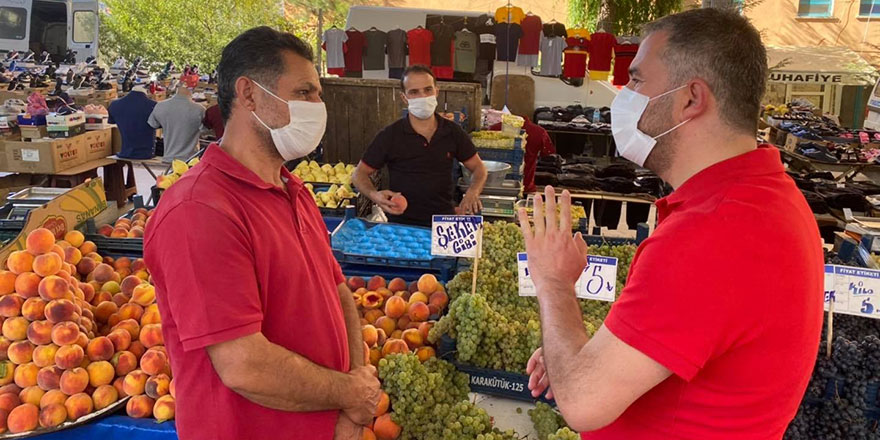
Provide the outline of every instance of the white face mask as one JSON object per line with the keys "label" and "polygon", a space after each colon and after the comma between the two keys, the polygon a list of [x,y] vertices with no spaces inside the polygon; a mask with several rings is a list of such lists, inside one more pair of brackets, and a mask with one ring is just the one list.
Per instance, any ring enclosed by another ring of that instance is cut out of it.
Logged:
{"label": "white face mask", "polygon": [[654,137],[650,136],[639,130],[638,124],[649,102],[687,87],[686,85],[668,91],[652,98],[646,96],[625,87],[618,93],[611,106],[611,118],[612,132],[618,153],[623,157],[643,167],[646,160],[656,144],[656,140],[680,127],[691,120],[689,119]]}
{"label": "white face mask", "polygon": [[429,119],[433,114],[438,104],[437,101],[436,96],[427,96],[429,97],[417,98],[412,98],[408,99],[408,111],[414,116],[419,119]]}
{"label": "white face mask", "polygon": [[255,82],[261,89],[275,98],[287,103],[289,114],[289,123],[283,127],[272,128],[267,125],[252,111],[253,116],[265,127],[269,130],[275,147],[285,161],[289,161],[303,157],[315,150],[323,137],[325,131],[327,118],[326,106],[323,102],[293,101],[286,101],[259,84]]}

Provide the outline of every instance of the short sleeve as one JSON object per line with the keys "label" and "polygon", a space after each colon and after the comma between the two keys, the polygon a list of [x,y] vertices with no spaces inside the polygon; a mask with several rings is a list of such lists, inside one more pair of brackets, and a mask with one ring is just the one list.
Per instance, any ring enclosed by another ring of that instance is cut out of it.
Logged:
{"label": "short sleeve", "polygon": [[200,202],[184,202],[167,214],[156,227],[145,246],[145,256],[158,281],[157,287],[166,291],[158,293],[160,300],[164,299],[176,325],[184,350],[191,351],[249,335],[260,331],[263,315],[251,243],[243,227],[218,210]]}
{"label": "short sleeve", "polygon": [[111,104],[108,109],[108,123],[111,124],[115,124],[116,122],[114,118],[114,106],[111,102]]}
{"label": "short sleeve", "polygon": [[152,127],[156,129],[157,129],[161,128],[161,124],[156,115],[156,110],[155,107],[148,118],[148,124]]}
{"label": "short sleeve", "polygon": [[453,128],[456,132],[456,159],[462,163],[474,157],[477,153],[475,145],[465,131],[455,124]]}
{"label": "short sleeve", "polygon": [[393,125],[385,128],[379,132],[367,148],[361,160],[367,165],[375,169],[381,169],[386,163],[389,149],[393,140],[392,131],[393,129]]}
{"label": "short sleeve", "polygon": [[[691,381],[709,361],[725,350],[731,340],[743,337],[743,329],[748,326],[749,306],[760,307],[759,302],[747,296],[738,270],[731,270],[731,263],[749,259],[736,253],[744,246],[731,246],[729,253],[718,249],[707,251],[704,244],[712,240],[708,232],[723,230],[732,235],[732,222],[709,220],[707,215],[662,225],[653,236],[643,243],[634,260],[626,286],[612,307],[604,324],[617,338],[661,364],[686,381]],[[719,217],[718,213],[712,213],[711,217]]]}

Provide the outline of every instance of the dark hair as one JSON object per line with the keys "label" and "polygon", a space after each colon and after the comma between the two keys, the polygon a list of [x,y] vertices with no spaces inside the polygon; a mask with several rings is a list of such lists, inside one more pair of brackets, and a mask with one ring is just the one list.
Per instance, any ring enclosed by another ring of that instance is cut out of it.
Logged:
{"label": "dark hair", "polygon": [[235,83],[239,77],[246,76],[255,80],[267,88],[274,88],[277,83],[277,78],[284,73],[285,66],[282,55],[283,51],[288,50],[310,61],[314,60],[310,46],[293,34],[278,31],[266,26],[262,26],[247,30],[235,38],[223,49],[220,61],[216,69],[218,88],[218,103],[224,122],[228,120],[231,114],[232,104],[236,97],[235,92]]}
{"label": "dark hair", "polygon": [[421,64],[415,64],[407,67],[402,73],[400,82],[401,88],[405,91],[404,81],[408,75],[415,73],[421,73],[429,75],[432,79],[436,86],[436,78],[432,70],[428,66]]}
{"label": "dark hair", "polygon": [[670,87],[679,86],[691,79],[698,77],[706,81],[718,101],[722,120],[736,130],[750,133],[754,132],[759,115],[761,99],[765,92],[768,75],[767,54],[759,33],[751,23],[737,12],[713,8],[701,8],[667,16],[644,26],[645,33],[665,32],[668,38],[667,47],[661,55],[669,71]]}

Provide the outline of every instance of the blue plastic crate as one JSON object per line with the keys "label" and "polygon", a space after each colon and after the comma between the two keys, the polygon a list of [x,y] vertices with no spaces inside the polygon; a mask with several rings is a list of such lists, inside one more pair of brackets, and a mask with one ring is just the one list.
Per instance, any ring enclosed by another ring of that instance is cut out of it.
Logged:
{"label": "blue plastic crate", "polygon": [[456,348],[455,340],[445,334],[437,344],[438,357],[452,363],[458,371],[468,374],[471,391],[501,397],[528,402],[542,401],[555,406],[555,402],[542,397],[534,398],[528,388],[529,377],[523,374],[477,367],[456,361],[454,356]]}
{"label": "blue plastic crate", "polygon": [[481,159],[508,163],[512,165],[517,166],[523,162],[524,156],[524,151],[520,148],[516,148],[512,150],[485,148],[477,148],[477,151]]}
{"label": "blue plastic crate", "polygon": [[[362,267],[366,266],[412,268],[436,273],[442,281],[447,281],[454,276],[457,266],[457,259],[448,257],[435,257],[430,255],[430,229],[422,227],[376,223],[356,218],[347,211],[346,219],[331,233],[331,245],[334,256],[340,264],[348,264]],[[393,245],[394,251],[370,249],[367,231],[377,227],[383,229],[384,237],[376,237],[372,239]],[[413,248],[418,247],[415,252],[404,253],[399,251],[408,247]],[[407,235],[404,231],[413,231],[413,235]]]}

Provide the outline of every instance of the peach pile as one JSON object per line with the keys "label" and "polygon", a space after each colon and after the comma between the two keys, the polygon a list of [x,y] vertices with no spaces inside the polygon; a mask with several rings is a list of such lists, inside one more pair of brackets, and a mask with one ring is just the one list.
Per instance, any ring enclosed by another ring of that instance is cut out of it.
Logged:
{"label": "peach pile", "polygon": [[[435,349],[427,343],[428,333],[448,305],[448,297],[442,284],[431,273],[420,276],[418,281],[407,284],[402,278],[396,278],[388,282],[381,276],[374,276],[367,281],[360,277],[352,277],[347,280],[348,287],[352,290],[361,318],[363,337],[365,345],[365,357],[373,366],[378,366],[379,360],[390,354],[412,352],[423,362],[435,356]],[[396,439],[400,434],[401,428],[391,420],[389,413],[389,398],[383,391],[373,424],[364,429],[363,439],[378,439],[389,440]]]}
{"label": "peach pile", "polygon": [[0,276],[0,432],[16,433],[57,426],[110,406],[126,396],[133,396],[127,403],[128,414],[134,417],[154,416],[161,421],[174,419],[174,405],[172,375],[161,331],[161,321],[148,271],[142,259],[101,257],[97,252],[96,246],[77,231],[70,231],[59,241],[49,229],[39,228],[26,237],[26,249],[11,253]]}
{"label": "peach pile", "polygon": [[146,226],[154,211],[143,208],[138,208],[133,214],[130,219],[123,217],[117,220],[114,225],[105,224],[99,227],[98,233],[109,238],[140,238],[144,236]]}

